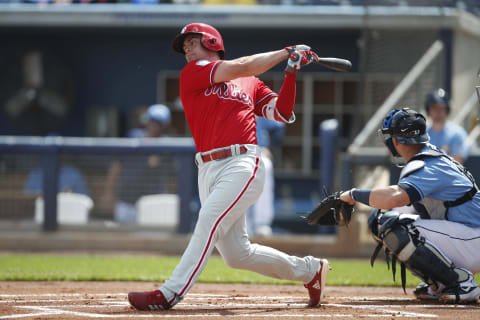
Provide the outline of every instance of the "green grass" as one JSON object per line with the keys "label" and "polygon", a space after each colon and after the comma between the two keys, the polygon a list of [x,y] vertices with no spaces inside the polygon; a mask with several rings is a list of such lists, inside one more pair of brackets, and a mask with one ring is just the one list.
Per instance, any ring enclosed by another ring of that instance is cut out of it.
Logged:
{"label": "green grass", "polygon": [[[21,255],[7,255],[0,255],[0,280],[69,281],[140,281],[159,282],[167,279],[179,261],[179,257],[88,255],[51,255],[43,254]],[[387,270],[386,264],[379,259],[372,269],[367,260],[330,259],[330,263],[333,269],[329,274],[326,285],[357,286],[400,286],[400,270],[397,264],[397,278],[394,284],[391,271]],[[226,266],[221,258],[213,255],[198,280],[199,282],[220,283],[247,283],[270,284],[296,284],[296,282],[273,279],[248,271],[232,269]],[[407,271],[407,286],[414,286],[420,281]],[[480,275],[476,275],[477,283],[480,279]]]}

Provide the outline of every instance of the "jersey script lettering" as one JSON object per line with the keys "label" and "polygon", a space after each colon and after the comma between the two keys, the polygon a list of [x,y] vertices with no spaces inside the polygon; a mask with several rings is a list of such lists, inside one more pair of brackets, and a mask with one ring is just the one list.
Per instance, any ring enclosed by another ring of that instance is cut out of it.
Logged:
{"label": "jersey script lettering", "polygon": [[253,108],[254,107],[252,98],[234,83],[229,82],[225,83],[216,84],[208,88],[204,92],[205,96],[216,95],[222,99],[233,100],[238,101],[249,106]]}

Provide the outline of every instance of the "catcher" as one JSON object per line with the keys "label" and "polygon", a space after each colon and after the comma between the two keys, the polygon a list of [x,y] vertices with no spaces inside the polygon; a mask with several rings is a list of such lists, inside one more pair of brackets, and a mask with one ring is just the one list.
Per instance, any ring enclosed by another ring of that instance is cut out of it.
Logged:
{"label": "catcher", "polygon": [[[405,268],[424,281],[413,292],[418,299],[434,299],[442,302],[465,303],[477,302],[480,295],[480,289],[476,283],[473,274],[480,272],[480,194],[474,179],[468,170],[448,155],[429,143],[425,117],[414,110],[404,108],[391,111],[384,120],[380,131],[383,136],[385,144],[394,157],[402,157],[406,164],[402,170],[398,184],[369,190],[352,189],[345,192],[338,192],[324,199],[306,219],[311,224],[343,225],[349,223],[355,202],[360,202],[376,209],[370,215],[368,221],[369,228],[379,245],[372,257],[372,264],[381,247],[385,249],[387,260],[392,259],[392,269],[395,277],[395,261],[401,262],[402,270],[402,285],[405,291]],[[413,213],[400,213],[406,211],[394,208],[409,207]]]}

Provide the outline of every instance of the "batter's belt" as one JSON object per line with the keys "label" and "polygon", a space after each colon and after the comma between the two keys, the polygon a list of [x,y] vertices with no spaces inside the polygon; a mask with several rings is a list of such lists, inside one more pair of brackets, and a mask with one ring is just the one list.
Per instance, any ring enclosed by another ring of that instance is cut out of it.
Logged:
{"label": "batter's belt", "polygon": [[247,147],[243,145],[239,145],[241,146],[238,146],[238,152],[233,153],[231,147],[227,147],[219,150],[210,152],[202,153],[201,156],[203,163],[206,163],[213,160],[219,160],[227,158],[233,156],[233,155],[244,154],[247,152]]}

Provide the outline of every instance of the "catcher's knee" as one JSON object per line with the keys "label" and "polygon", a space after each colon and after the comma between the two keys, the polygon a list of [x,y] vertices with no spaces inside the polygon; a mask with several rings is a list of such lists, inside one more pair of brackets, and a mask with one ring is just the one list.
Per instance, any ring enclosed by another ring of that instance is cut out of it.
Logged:
{"label": "catcher's knee", "polygon": [[422,238],[416,233],[409,232],[408,228],[404,226],[395,227],[384,235],[383,244],[396,256],[398,260],[404,263],[407,268],[434,288],[438,288],[438,282],[446,286],[454,286],[456,283],[468,280],[469,274],[463,269],[457,268],[450,259],[443,254],[436,246]]}
{"label": "catcher's knee", "polygon": [[420,237],[419,233],[409,226],[416,220],[416,216],[391,211],[385,213],[377,212],[372,214],[369,220],[369,226],[372,232],[376,232],[377,241],[382,242],[383,246],[388,249],[390,255],[394,255],[398,261],[404,263],[407,268],[426,282],[435,286],[439,282],[445,285],[453,285],[459,281],[463,281],[468,278],[468,274],[462,269],[456,268],[450,260],[433,244]]}
{"label": "catcher's knee", "polygon": [[411,236],[408,231],[407,227],[402,225],[394,225],[383,237],[383,244],[393,253],[397,256],[398,260],[404,262],[408,260],[411,256],[414,251],[415,251],[416,247]]}
{"label": "catcher's knee", "polygon": [[369,227],[374,237],[378,242],[382,242],[385,247],[401,261],[407,261],[414,251],[416,247],[415,243],[416,239],[413,239],[408,229],[408,225],[415,221],[419,217],[415,215],[404,214],[394,211],[383,212],[377,208],[370,215],[368,222]]}
{"label": "catcher's knee", "polygon": [[410,224],[416,220],[419,216],[417,215],[400,213],[395,211],[390,211],[384,212],[379,209],[374,209],[371,213],[368,219],[368,226],[373,235],[377,241],[384,238],[386,232],[390,230],[396,226],[406,226]]}

